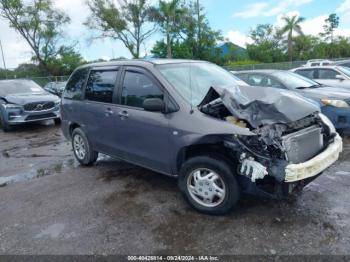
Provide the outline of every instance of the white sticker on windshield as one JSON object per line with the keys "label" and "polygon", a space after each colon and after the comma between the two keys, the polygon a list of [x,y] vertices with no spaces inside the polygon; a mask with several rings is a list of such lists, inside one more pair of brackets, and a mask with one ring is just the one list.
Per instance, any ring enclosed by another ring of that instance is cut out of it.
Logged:
{"label": "white sticker on windshield", "polygon": [[40,88],[36,87],[31,87],[31,91],[35,92],[39,92],[42,90]]}

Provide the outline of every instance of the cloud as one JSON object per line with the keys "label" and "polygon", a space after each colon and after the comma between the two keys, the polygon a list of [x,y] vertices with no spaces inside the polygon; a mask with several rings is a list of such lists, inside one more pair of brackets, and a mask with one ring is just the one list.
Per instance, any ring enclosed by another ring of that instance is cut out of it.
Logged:
{"label": "cloud", "polygon": [[[7,22],[3,20],[0,20],[0,29],[1,35],[0,35],[3,48],[6,67],[10,69],[17,67],[17,65],[21,63],[28,62],[31,60],[32,54],[31,50],[28,44],[23,39],[14,29],[10,28]],[[0,67],[3,68],[2,58],[1,57]]]}
{"label": "cloud", "polygon": [[266,3],[253,3],[255,4],[248,5],[243,11],[235,13],[233,16],[236,17],[247,18],[256,17],[262,14],[264,11],[268,6],[268,4]]}
{"label": "cloud", "polygon": [[246,8],[242,11],[234,13],[233,17],[250,18],[254,17],[263,16],[268,17],[275,16],[284,12],[286,12],[290,9],[299,7],[306,4],[310,3],[314,0],[288,0],[282,1],[272,0],[268,2],[262,2],[264,3],[259,2],[246,6]]}
{"label": "cloud", "polygon": [[336,10],[336,12],[343,13],[350,12],[350,0],[345,0]]}
{"label": "cloud", "polygon": [[249,44],[253,42],[251,38],[239,31],[235,31],[231,30],[225,35],[225,39],[227,39],[231,42],[235,44],[245,48],[247,44]]}

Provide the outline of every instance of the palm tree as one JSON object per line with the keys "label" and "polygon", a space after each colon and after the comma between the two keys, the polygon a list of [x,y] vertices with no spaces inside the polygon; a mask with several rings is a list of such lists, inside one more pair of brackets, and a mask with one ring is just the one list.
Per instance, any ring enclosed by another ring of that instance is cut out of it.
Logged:
{"label": "palm tree", "polygon": [[173,0],[169,1],[163,0],[159,0],[159,7],[152,10],[151,14],[152,20],[158,24],[162,32],[166,36],[167,54],[167,58],[172,58],[172,41],[175,35],[179,33],[181,28],[181,23],[183,16],[185,13],[185,9],[180,7],[180,0]]}
{"label": "palm tree", "polygon": [[295,15],[291,17],[286,16],[282,17],[282,19],[285,23],[286,24],[282,27],[281,32],[282,34],[286,34],[287,32],[288,49],[288,53],[290,61],[292,61],[293,57],[293,31],[297,32],[298,34],[303,35],[303,33],[300,24],[306,19],[303,17],[299,17],[296,15]]}

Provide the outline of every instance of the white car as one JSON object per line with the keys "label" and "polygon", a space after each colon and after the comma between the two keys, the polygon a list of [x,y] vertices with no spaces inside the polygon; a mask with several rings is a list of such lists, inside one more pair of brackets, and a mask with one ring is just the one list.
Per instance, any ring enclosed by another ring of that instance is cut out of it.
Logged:
{"label": "white car", "polygon": [[329,60],[319,59],[314,59],[312,60],[308,60],[306,64],[303,66],[306,67],[323,66],[327,66],[332,64],[333,62]]}
{"label": "white car", "polygon": [[320,83],[328,86],[335,87],[339,87],[343,88],[350,89],[350,69],[346,67],[338,66],[315,66],[311,67],[304,67],[296,68],[289,71],[291,71]]}

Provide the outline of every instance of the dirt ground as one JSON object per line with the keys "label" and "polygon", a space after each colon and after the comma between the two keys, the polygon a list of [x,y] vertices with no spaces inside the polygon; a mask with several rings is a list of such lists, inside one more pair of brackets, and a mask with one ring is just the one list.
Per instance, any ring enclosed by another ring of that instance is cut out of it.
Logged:
{"label": "dirt ground", "polygon": [[23,126],[8,133],[0,132],[0,214],[0,254],[173,254],[177,255],[196,254],[350,254],[350,138],[345,138],[345,149],[340,161],[307,187],[298,195],[282,201],[276,201],[248,196],[243,196],[237,209],[227,216],[217,217],[202,215],[191,209],[184,201],[177,188],[176,180],[102,155],[95,166],[88,168],[80,167],[74,159],[70,144],[62,135],[59,127],[49,123]]}

